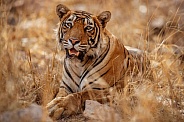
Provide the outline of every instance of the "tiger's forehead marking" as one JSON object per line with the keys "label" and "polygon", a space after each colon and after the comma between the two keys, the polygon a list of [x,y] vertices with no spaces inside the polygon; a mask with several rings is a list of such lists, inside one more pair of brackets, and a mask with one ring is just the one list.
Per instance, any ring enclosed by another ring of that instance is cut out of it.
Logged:
{"label": "tiger's forehead marking", "polygon": [[79,17],[82,18],[87,18],[85,17],[89,18],[92,18],[92,14],[89,13],[85,11],[75,11],[74,14]]}
{"label": "tiger's forehead marking", "polygon": [[68,22],[72,22],[73,23],[75,21],[83,22],[85,25],[89,25],[93,26],[94,24],[93,18],[92,15],[94,14],[91,14],[85,11],[74,11],[68,18],[66,21]]}

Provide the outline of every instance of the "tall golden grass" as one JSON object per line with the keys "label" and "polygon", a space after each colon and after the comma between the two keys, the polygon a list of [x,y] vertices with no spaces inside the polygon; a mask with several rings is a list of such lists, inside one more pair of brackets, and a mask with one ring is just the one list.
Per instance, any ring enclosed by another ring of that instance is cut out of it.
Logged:
{"label": "tall golden grass", "polygon": [[[0,3],[0,84],[0,114],[1,114],[7,111],[12,111],[16,109],[25,107],[33,103],[44,106],[54,97],[57,92],[60,78],[61,80],[62,65],[61,60],[64,53],[63,51],[58,51],[53,29],[57,28],[57,22],[59,21],[55,13],[55,6],[60,3],[64,4],[73,10],[79,9],[87,11],[92,13],[97,14],[105,10],[111,11],[112,15],[111,21],[108,23],[107,27],[115,36],[119,38],[124,45],[126,45],[139,48],[148,52],[148,55],[151,60],[151,67],[153,78],[151,80],[146,77],[141,77],[133,78],[129,84],[124,88],[124,92],[116,93],[114,100],[116,110],[122,115],[122,121],[145,121],[143,122],[152,121],[166,122],[175,121],[184,121],[184,36],[184,15],[184,4],[183,0],[174,1],[176,0],[158,0],[154,1],[144,0],[96,0],[92,1],[84,0],[54,0],[50,1],[32,0],[28,1],[24,0],[1,0]],[[76,117],[74,121],[80,121],[80,118]],[[67,121],[72,121],[73,119],[68,118]]]}

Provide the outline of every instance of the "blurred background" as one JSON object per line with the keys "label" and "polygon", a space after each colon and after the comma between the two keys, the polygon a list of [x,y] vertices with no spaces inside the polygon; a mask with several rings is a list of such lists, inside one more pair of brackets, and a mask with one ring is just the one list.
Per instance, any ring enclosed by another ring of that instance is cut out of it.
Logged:
{"label": "blurred background", "polygon": [[[62,50],[58,52],[54,29],[56,29],[59,19],[55,11],[55,7],[60,3],[65,5],[72,10],[84,10],[97,15],[103,11],[109,10],[112,14],[111,19],[107,25],[107,29],[117,37],[118,37],[123,44],[141,49],[146,51],[151,55],[149,55],[154,61],[155,69],[159,69],[155,76],[155,81],[165,85],[165,80],[173,76],[177,76],[170,84],[167,81],[167,90],[171,91],[169,85],[174,89],[173,83],[182,86],[184,82],[183,78],[184,46],[184,0],[95,0],[91,1],[87,0],[21,0],[0,0],[0,78],[0,114],[6,111],[24,107],[31,103],[36,103],[40,105],[44,105],[54,97],[58,89],[59,79],[61,79],[62,65],[61,60],[64,53]],[[172,95],[169,92],[166,96],[179,95],[181,95],[176,98],[183,102],[181,86],[178,91],[172,91]],[[160,73],[163,69],[169,71],[164,75],[157,75],[158,71]],[[172,65],[174,60],[179,60],[179,64]],[[167,73],[173,71],[169,77]],[[162,89],[160,94],[164,93],[164,89]],[[184,104],[179,110],[184,108]]]}

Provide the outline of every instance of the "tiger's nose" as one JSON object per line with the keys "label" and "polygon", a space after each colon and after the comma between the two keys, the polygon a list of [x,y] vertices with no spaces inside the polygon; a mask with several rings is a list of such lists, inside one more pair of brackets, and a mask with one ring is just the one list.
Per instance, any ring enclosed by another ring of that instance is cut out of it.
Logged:
{"label": "tiger's nose", "polygon": [[80,43],[80,41],[78,39],[74,38],[70,38],[69,41],[74,45]]}

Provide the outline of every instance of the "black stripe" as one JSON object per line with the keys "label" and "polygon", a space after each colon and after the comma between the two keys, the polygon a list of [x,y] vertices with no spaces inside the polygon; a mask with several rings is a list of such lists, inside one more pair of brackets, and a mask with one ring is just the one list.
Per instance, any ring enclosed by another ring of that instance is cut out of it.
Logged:
{"label": "black stripe", "polygon": [[[101,75],[99,77],[95,79],[93,83],[98,80],[98,79],[102,77],[107,73],[108,73],[110,69],[109,69]],[[92,84],[90,81],[89,84]]]}
{"label": "black stripe", "polygon": [[108,88],[92,88],[95,90],[106,90]]}
{"label": "black stripe", "polygon": [[127,56],[127,53],[126,55],[127,50],[124,46],[124,56],[125,60]]}
{"label": "black stripe", "polygon": [[92,74],[87,77],[89,77],[93,75],[97,72],[98,72],[102,69],[107,66],[110,61],[110,59],[107,63],[107,65],[106,63],[103,67]]}
{"label": "black stripe", "polygon": [[60,88],[65,88],[66,89],[64,86],[60,86]]}
{"label": "black stripe", "polygon": [[[86,63],[82,65],[83,68],[86,64],[87,65],[88,62],[93,59],[93,56],[88,56],[88,60],[85,62]],[[86,69],[84,70],[85,72],[88,67],[86,65]]]}
{"label": "black stripe", "polygon": [[109,72],[110,69],[109,69],[101,75],[99,75],[101,76],[94,80],[95,81],[96,81],[100,78],[102,77]]}
{"label": "black stripe", "polygon": [[110,69],[109,69],[101,75],[93,81],[90,82],[81,89],[87,88],[85,87],[87,86],[94,83],[96,81],[100,78],[104,76],[105,74],[109,72]]}
{"label": "black stripe", "polygon": [[126,59],[128,55],[128,57],[126,64],[127,62],[126,66],[127,64],[126,69],[127,67],[127,70],[130,65],[130,59],[129,55],[131,55],[128,50],[124,47],[125,60]]}
{"label": "black stripe", "polygon": [[84,17],[89,19],[90,17],[91,19],[91,15],[93,15],[85,11],[74,11],[77,13],[73,13],[75,16],[76,14],[76,16],[81,18],[81,14],[82,16],[86,16]]}
{"label": "black stripe", "polygon": [[99,56],[101,58],[97,58],[93,64],[87,69],[85,70],[80,80],[80,85],[81,83],[84,78],[89,72],[90,70],[94,68],[99,64],[101,63],[108,53],[109,51],[110,46],[110,42],[109,40],[108,46],[104,52]]}
{"label": "black stripe", "polygon": [[87,64],[89,60],[91,60],[90,56],[82,66],[83,67]]}
{"label": "black stripe", "polygon": [[98,36],[97,39],[98,37],[97,42],[95,45],[96,48],[100,40],[100,29],[97,24],[98,29],[97,27],[98,30],[97,31],[99,32],[97,36]]}
{"label": "black stripe", "polygon": [[[110,44],[108,44],[108,46],[104,52],[103,52],[101,56],[98,57],[101,57],[97,59],[94,64],[93,67],[95,67],[99,64],[101,63],[108,53],[110,48]],[[109,41],[109,43],[110,43],[110,42]]]}
{"label": "black stripe", "polygon": [[96,44],[90,47],[92,48],[96,48],[100,40],[99,28],[97,24],[95,22],[96,27],[95,25],[96,33],[95,38],[93,40],[97,39],[96,38],[96,35],[98,39],[96,40],[98,41],[93,43]]}
{"label": "black stripe", "polygon": [[89,72],[91,69],[86,69],[81,77],[80,81],[80,85],[81,83],[84,78]]}
{"label": "black stripe", "polygon": [[67,74],[70,78],[75,84],[78,88],[79,86],[75,81],[71,75],[66,65],[66,63],[64,59],[64,67]]}
{"label": "black stripe", "polygon": [[126,49],[123,45],[124,49],[124,53],[127,54],[125,56],[129,55],[129,53],[128,49]]}
{"label": "black stripe", "polygon": [[69,87],[71,86],[68,86],[62,79],[63,84],[67,87],[66,88],[69,92],[74,93],[74,91]]}
{"label": "black stripe", "polygon": [[[73,73],[79,78],[82,77],[80,76],[75,72],[74,71],[72,67],[71,68]],[[79,87],[78,83],[77,86]]]}
{"label": "black stripe", "polygon": [[129,63],[130,57],[128,55],[127,66],[127,70],[130,64]]}
{"label": "black stripe", "polygon": [[60,44],[61,43],[63,39],[63,35],[62,31],[61,27],[62,29],[61,25],[62,27],[62,24],[60,24],[58,32],[59,40]]}

